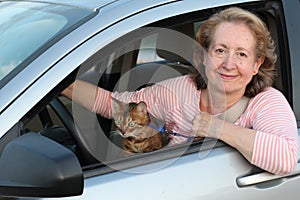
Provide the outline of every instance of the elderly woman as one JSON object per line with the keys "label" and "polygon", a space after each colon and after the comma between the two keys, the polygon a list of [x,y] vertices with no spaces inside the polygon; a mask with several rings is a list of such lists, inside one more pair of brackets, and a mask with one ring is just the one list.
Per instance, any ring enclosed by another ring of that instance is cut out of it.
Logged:
{"label": "elderly woman", "polygon": [[[276,57],[274,53],[274,45],[269,32],[262,20],[248,11],[238,8],[228,8],[210,17],[199,29],[197,35],[197,40],[204,50],[200,56],[201,64],[192,74],[166,80],[151,86],[135,92],[111,92],[79,80],[74,83],[63,92],[64,95],[107,118],[113,118],[112,97],[125,102],[138,102],[143,101],[147,103],[149,112],[155,117],[165,121],[168,129],[181,134],[172,137],[170,145],[186,142],[190,136],[208,137],[220,139],[238,150],[251,163],[267,171],[277,174],[285,174],[293,171],[296,165],[298,157],[297,126],[293,112],[284,96],[277,90],[272,87]],[[246,97],[249,101],[244,111],[234,122],[226,121],[219,117],[224,112]],[[79,91],[73,94],[73,86]],[[204,71],[203,78],[198,71]]]}

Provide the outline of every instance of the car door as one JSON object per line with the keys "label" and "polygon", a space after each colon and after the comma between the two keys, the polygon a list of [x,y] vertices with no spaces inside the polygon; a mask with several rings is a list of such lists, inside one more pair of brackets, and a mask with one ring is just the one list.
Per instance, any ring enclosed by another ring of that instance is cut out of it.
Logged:
{"label": "car door", "polygon": [[[300,194],[299,190],[300,180],[299,176],[300,168],[299,161],[295,173],[281,177],[267,173],[250,164],[240,153],[222,142],[208,139],[165,149],[145,155],[139,155],[117,158],[109,156],[119,150],[106,138],[106,126],[108,122],[87,110],[73,103],[72,107],[73,117],[77,120],[81,133],[79,138],[89,154],[95,157],[97,162],[81,164],[84,178],[84,187],[82,195],[65,199],[163,199],[281,199],[296,199]],[[150,68],[156,67],[158,63],[164,62],[167,71],[163,71],[163,76],[158,78],[156,71],[150,77],[151,83],[172,76],[182,75],[176,68],[186,67],[187,63],[183,63],[179,66],[169,65],[168,59],[157,55],[155,43],[157,39],[157,33],[163,32],[167,29],[166,33],[173,33],[177,36],[178,27],[190,25],[195,28],[212,13],[221,7],[231,5],[229,1],[201,1],[192,0],[177,2],[163,5],[137,13],[111,26],[97,34],[75,49],[48,71],[44,79],[36,82],[46,83],[51,75],[55,75],[59,72],[65,74],[65,80],[56,80],[58,87],[53,92],[57,94],[65,87],[67,82],[76,78],[86,79],[96,84],[100,83],[112,90],[116,89],[122,90],[121,86],[128,82],[128,73],[146,65],[151,64]],[[270,6],[271,12],[265,2],[251,3],[238,3],[232,5],[245,7],[266,15],[271,27],[274,28],[274,34],[278,37],[277,41],[286,40],[284,34],[279,34],[275,26],[271,25],[275,20],[270,13],[275,12],[275,16],[282,13],[274,8],[281,10],[281,5],[274,2],[276,6]],[[190,42],[191,38],[188,33],[184,33],[183,40]],[[284,82],[278,82],[277,87],[283,89],[287,87]],[[70,102],[66,100],[63,105],[70,106]],[[184,55],[185,60],[189,61],[189,55]],[[290,77],[287,73],[280,75]],[[97,72],[96,77],[91,72]],[[286,47],[281,46],[283,52]],[[134,85],[133,89],[141,85]],[[162,50],[171,50],[166,47]],[[118,85],[120,80],[125,81]],[[142,57],[142,61],[136,61]],[[98,134],[103,132],[104,136]],[[285,59],[280,62],[287,62]],[[141,76],[146,72],[142,71]],[[109,124],[107,129],[111,129]]]}

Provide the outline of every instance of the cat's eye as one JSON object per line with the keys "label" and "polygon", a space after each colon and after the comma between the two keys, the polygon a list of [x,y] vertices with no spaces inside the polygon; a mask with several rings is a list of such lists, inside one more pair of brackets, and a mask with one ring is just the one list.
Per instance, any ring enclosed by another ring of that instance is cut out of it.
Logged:
{"label": "cat's eye", "polygon": [[129,122],[128,126],[130,127],[134,127],[136,123],[133,121],[131,122]]}
{"label": "cat's eye", "polygon": [[122,123],[121,120],[115,120],[115,124],[118,125],[120,125]]}

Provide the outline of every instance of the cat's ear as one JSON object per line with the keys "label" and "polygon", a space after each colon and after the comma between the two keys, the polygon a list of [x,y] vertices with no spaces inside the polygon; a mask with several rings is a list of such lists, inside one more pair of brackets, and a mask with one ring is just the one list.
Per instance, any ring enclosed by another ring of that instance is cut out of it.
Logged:
{"label": "cat's ear", "polygon": [[141,101],[142,102],[139,102],[137,106],[137,110],[138,112],[142,112],[143,114],[147,114],[147,104],[145,102]]}
{"label": "cat's ear", "polygon": [[123,110],[124,104],[124,103],[112,97],[113,111],[113,113],[117,113]]}

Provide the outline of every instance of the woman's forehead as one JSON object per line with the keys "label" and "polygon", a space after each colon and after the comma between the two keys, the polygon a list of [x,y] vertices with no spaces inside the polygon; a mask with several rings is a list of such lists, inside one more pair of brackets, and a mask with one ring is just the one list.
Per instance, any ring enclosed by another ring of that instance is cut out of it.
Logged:
{"label": "woman's forehead", "polygon": [[247,25],[241,23],[225,22],[216,26],[216,27],[212,35],[212,41],[211,45],[216,45],[216,44],[224,46],[228,48],[243,49],[250,50],[248,51],[253,50],[255,49],[256,39],[253,32]]}

